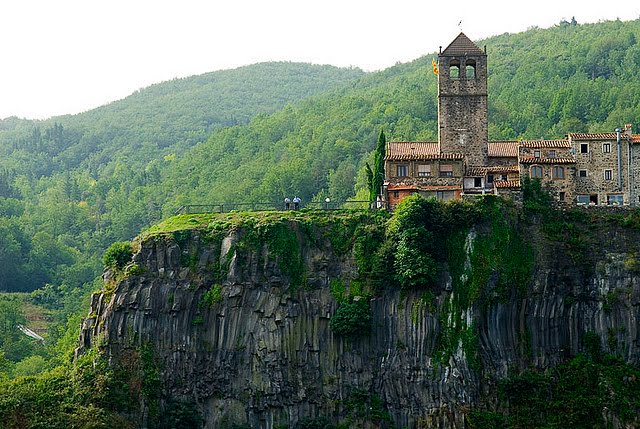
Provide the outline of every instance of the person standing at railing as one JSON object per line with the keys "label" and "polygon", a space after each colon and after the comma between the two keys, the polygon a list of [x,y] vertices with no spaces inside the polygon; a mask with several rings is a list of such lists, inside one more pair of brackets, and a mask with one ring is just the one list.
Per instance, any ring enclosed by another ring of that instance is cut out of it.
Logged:
{"label": "person standing at railing", "polygon": [[284,200],[285,210],[289,210],[290,208],[290,206],[291,200],[287,197],[286,196]]}
{"label": "person standing at railing", "polygon": [[300,205],[301,199],[296,196],[295,196],[293,200],[294,206],[294,210],[298,210]]}

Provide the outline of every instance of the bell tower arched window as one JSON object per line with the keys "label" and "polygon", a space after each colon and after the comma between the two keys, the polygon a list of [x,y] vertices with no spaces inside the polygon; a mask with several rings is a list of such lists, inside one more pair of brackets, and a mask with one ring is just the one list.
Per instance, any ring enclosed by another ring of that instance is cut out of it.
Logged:
{"label": "bell tower arched window", "polygon": [[476,75],[476,62],[473,60],[467,60],[465,64],[465,77],[468,79],[475,79]]}
{"label": "bell tower arched window", "polygon": [[452,60],[450,63],[449,68],[449,77],[452,78],[460,78],[460,61],[456,60]]}

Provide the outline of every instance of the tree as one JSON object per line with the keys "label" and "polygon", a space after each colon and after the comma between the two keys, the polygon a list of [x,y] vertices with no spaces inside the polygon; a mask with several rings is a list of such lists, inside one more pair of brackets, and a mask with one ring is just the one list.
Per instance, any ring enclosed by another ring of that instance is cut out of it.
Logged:
{"label": "tree", "polygon": [[377,196],[381,194],[381,190],[384,182],[384,160],[386,147],[386,139],[383,128],[382,130],[381,128],[375,151],[373,168],[371,172],[369,183],[370,198],[371,202],[375,201]]}

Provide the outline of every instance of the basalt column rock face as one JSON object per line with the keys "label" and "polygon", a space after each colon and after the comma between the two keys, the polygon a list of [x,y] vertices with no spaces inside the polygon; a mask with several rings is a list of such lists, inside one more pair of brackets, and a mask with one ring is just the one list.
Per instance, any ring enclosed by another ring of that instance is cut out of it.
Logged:
{"label": "basalt column rock face", "polygon": [[[247,427],[258,428],[294,427],[301,418],[323,416],[335,422],[351,419],[357,427],[416,427],[465,428],[467,412],[480,404],[497,403],[497,382],[512,372],[528,367],[549,368],[582,351],[584,334],[591,331],[601,337],[603,349],[612,348],[629,363],[639,364],[640,285],[637,256],[638,237],[612,229],[587,266],[562,253],[560,243],[546,243],[536,257],[532,284],[525,295],[486,305],[475,305],[457,314],[446,314],[453,296],[451,275],[444,266],[439,283],[427,304],[423,292],[402,291],[387,287],[369,300],[373,321],[370,334],[351,338],[338,337],[331,329],[330,320],[338,308],[335,287],[338,279],[348,289],[358,277],[358,266],[350,251],[337,252],[327,234],[315,234],[312,240],[298,223],[287,225],[298,241],[300,264],[293,265],[267,243],[245,240],[244,231],[237,229],[215,239],[195,230],[186,235],[159,235],[143,238],[128,275],[105,272],[105,282],[115,285],[115,291],[93,296],[90,316],[82,325],[81,350],[97,345],[115,366],[127,352],[143,346],[153,350],[160,373],[160,408],[173,398],[194,403],[205,420],[205,428]],[[462,319],[477,331],[475,359],[461,341],[443,361],[435,362],[442,330]],[[140,427],[147,424],[142,412]],[[356,403],[366,408],[359,414]]]}

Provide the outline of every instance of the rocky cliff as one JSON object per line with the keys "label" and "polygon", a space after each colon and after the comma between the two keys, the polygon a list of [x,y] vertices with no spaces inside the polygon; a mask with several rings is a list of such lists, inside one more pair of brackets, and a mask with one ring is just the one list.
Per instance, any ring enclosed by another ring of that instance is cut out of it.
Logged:
{"label": "rocky cliff", "polygon": [[[640,275],[638,230],[610,220],[581,219],[563,224],[569,231],[545,231],[543,221],[516,221],[500,236],[494,213],[432,234],[435,278],[424,287],[399,287],[393,279],[384,279],[385,269],[394,279],[401,275],[398,254],[404,235],[391,231],[385,215],[344,213],[304,215],[270,215],[270,219],[234,220],[233,216],[182,217],[140,236],[135,253],[127,268],[105,272],[105,291],[93,297],[90,314],[83,324],[80,351],[97,345],[114,367],[123,366],[143,348],[151,351],[157,391],[142,396],[140,409],[133,416],[141,427],[154,427],[172,400],[192,404],[208,428],[246,427],[257,428],[295,427],[298,422],[324,421],[349,427],[426,427],[449,428],[485,427],[468,419],[474,411],[509,414],[510,401],[500,383],[526,370],[545,371],[585,351],[585,338],[596,338],[597,348],[629,364],[639,365]],[[337,334],[334,318],[339,308],[364,302],[369,306],[371,323],[355,332]],[[625,427],[618,416],[609,416],[603,405],[603,421],[616,427]],[[363,273],[374,258],[379,258],[378,274]],[[389,248],[390,258],[368,248],[367,243]],[[530,263],[520,261],[523,253]]]}

